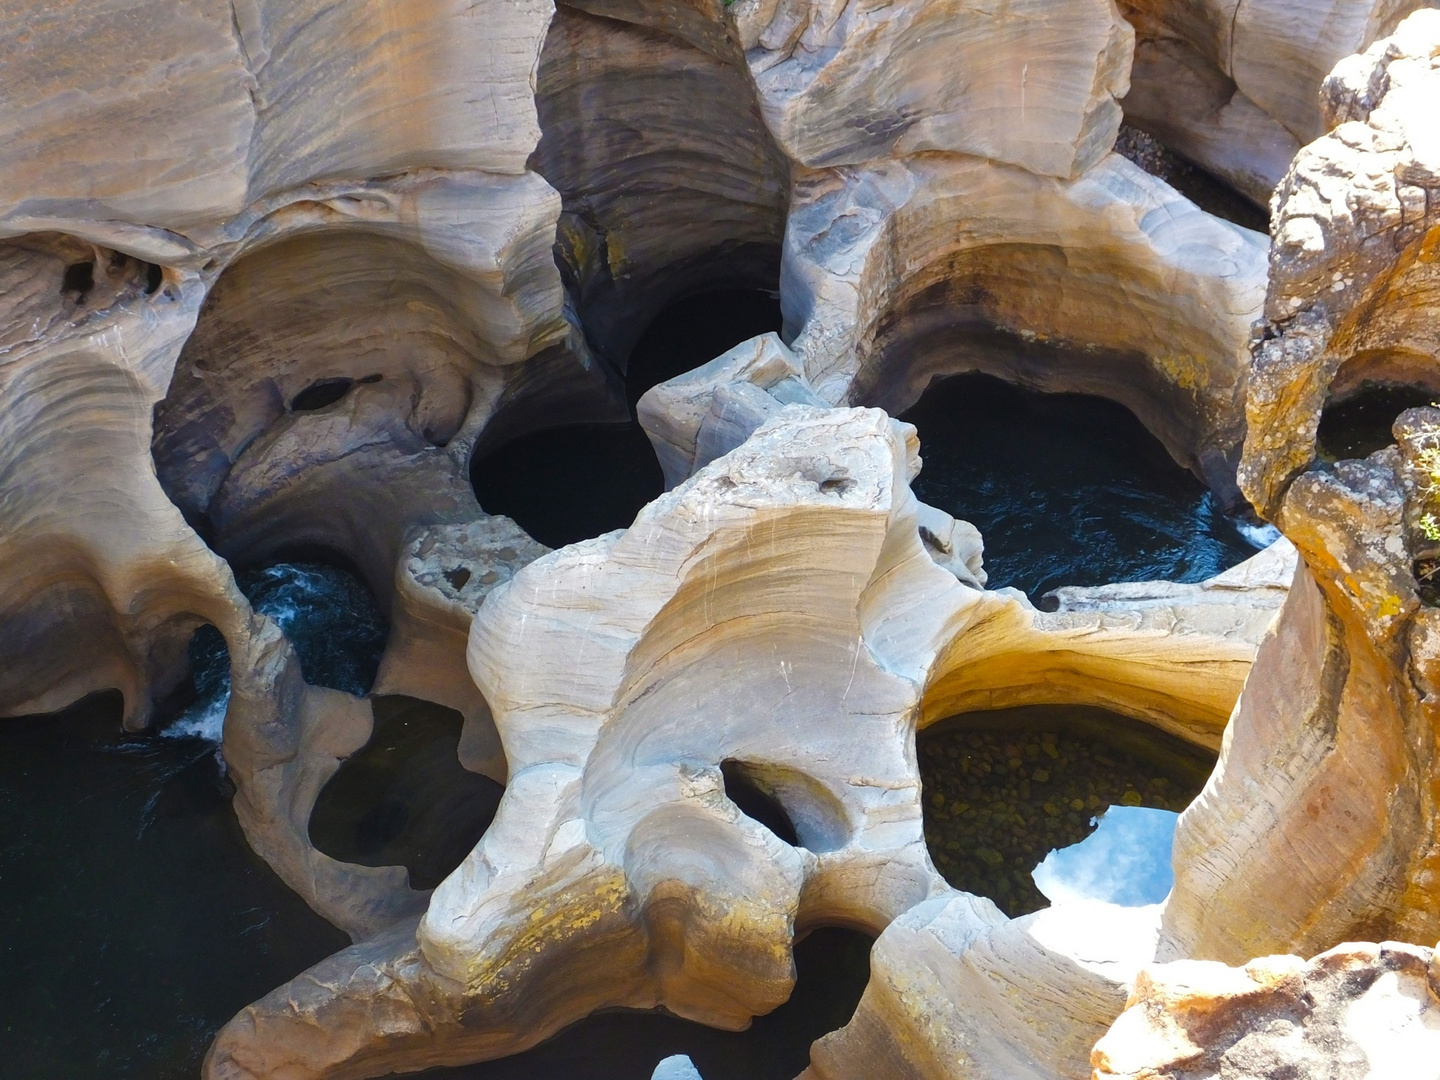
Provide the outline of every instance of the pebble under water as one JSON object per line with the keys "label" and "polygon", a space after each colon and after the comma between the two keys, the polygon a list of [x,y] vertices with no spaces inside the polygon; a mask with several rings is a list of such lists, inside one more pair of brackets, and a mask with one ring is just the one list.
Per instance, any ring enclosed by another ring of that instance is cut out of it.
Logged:
{"label": "pebble under water", "polygon": [[639,510],[663,491],[663,476],[648,438],[634,417],[635,405],[646,389],[704,364],[744,340],[782,327],[778,299],[760,290],[730,290],[697,294],[672,303],[655,318],[632,350],[627,365],[626,390],[631,419],[624,423],[570,425],[534,430],[474,456],[470,478],[478,501],[487,513],[509,516],[537,541],[555,548],[630,526]]}
{"label": "pebble under water", "polygon": [[350,942],[347,936],[311,911],[246,844],[231,807],[232,788],[223,777],[213,743],[196,737],[139,737],[121,732],[121,695],[107,691],[55,715],[0,721],[0,1020],[0,1074],[13,1080],[195,1080],[212,1035],[241,1008]]}
{"label": "pebble under water", "polygon": [[1100,709],[1071,706],[1033,706],[961,715],[937,722],[917,736],[927,846],[938,871],[956,888],[991,898],[1009,917],[1020,916],[1048,905],[1031,873],[1050,852],[1080,843],[1093,832],[1108,807],[1140,807],[1180,812],[1202,790],[1217,756],[1132,719]]}
{"label": "pebble under water", "polygon": [[739,1033],[722,1031],[659,1012],[608,1009],[569,1026],[528,1052],[476,1065],[434,1069],[413,1075],[419,1080],[649,1080],[657,1063],[674,1054],[688,1054],[704,1080],[791,1080],[808,1065],[810,1045],[820,1037],[849,1023],[869,977],[869,951],[874,939],[860,932],[837,927],[816,928],[794,947],[797,982],[789,1000]]}
{"label": "pebble under water", "polygon": [[918,498],[978,527],[984,539],[988,588],[1019,587],[1035,600],[1055,587],[1144,580],[1201,581],[1248,558],[1273,538],[1226,518],[1205,486],[1173,461],[1163,447],[1125,407],[1107,400],[1079,394],[1049,394],[1021,389],[984,374],[963,374],[936,380],[902,418],[918,428],[923,468],[913,487]]}

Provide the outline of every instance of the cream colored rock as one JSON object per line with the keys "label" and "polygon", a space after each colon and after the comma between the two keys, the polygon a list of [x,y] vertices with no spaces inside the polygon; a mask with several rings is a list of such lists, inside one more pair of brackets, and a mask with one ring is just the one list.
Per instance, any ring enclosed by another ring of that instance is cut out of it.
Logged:
{"label": "cream colored rock", "polygon": [[[731,1028],[781,1002],[790,989],[789,945],[795,928],[837,923],[881,928],[918,903],[917,927],[937,913],[926,898],[951,897],[947,917],[984,934],[926,944],[962,984],[995,989],[964,1030],[988,1030],[987,1077],[1014,1056],[1036,1070],[1079,1062],[1123,1004],[1125,972],[1153,958],[1154,922],[1114,916],[1117,936],[1099,957],[1073,937],[1095,914],[1005,921],[988,902],[957,896],[936,875],[925,852],[910,729],[936,705],[936,674],[968,661],[987,627],[1041,615],[1013,593],[982,593],[939,567],[920,535],[921,508],[907,488],[916,466],[911,432],[878,411],[787,407],[740,446],[645,508],[630,528],[534,560],[488,596],[472,622],[469,667],[492,710],[511,772],[496,820],[469,858],[436,891],[416,931],[405,924],[336,956],[244,1011],[219,1035],[207,1066],[210,1077],[364,1075],[513,1054],[599,1006],[654,1007]],[[1085,612],[1067,634],[1031,630],[1025,648],[1104,651],[1111,639],[1200,661],[1214,642],[1158,623],[1138,633],[1126,620]],[[791,847],[742,814],[725,798],[721,762],[781,802],[795,823],[801,846]],[[949,981],[908,1001],[917,1024],[952,999]],[[1127,710],[1145,716],[1145,693],[1114,691]],[[1052,701],[1076,697],[1075,683],[1047,688]],[[1252,568],[1237,573],[1230,587],[1266,578]],[[1037,1012],[1034,980],[1054,983]],[[823,1072],[850,1057],[843,1040]],[[1194,701],[1172,706],[1178,716],[1208,707]],[[1172,702],[1195,688],[1172,679]],[[1243,642],[1229,643],[1242,669]]]}
{"label": "cream colored rock", "polygon": [[1440,12],[1420,12],[1364,56],[1341,64],[1326,85],[1328,107],[1340,125],[1300,155],[1279,193],[1266,323],[1256,345],[1247,409],[1250,421],[1240,473],[1248,494],[1296,545],[1304,566],[1271,638],[1261,647],[1209,786],[1182,816],[1176,839],[1176,885],[1165,912],[1161,956],[1240,961],[1278,951],[1312,955],[1346,940],[1397,938],[1418,943],[1440,938],[1440,864],[1435,813],[1440,782],[1434,763],[1437,619],[1417,581],[1431,549],[1422,524],[1434,501],[1430,483],[1440,412],[1426,409],[1403,413],[1393,428],[1399,444],[1360,460],[1323,467],[1314,458],[1321,405],[1349,379],[1418,371],[1434,364],[1384,347],[1425,324],[1426,299],[1436,282],[1428,257],[1438,227],[1434,210],[1407,218],[1398,192],[1429,175]]}
{"label": "cream colored rock", "polygon": [[1130,90],[1122,102],[1128,122],[1155,136],[1168,148],[1220,178],[1261,207],[1266,206],[1302,144],[1290,130],[1248,98],[1212,61],[1184,39],[1167,35],[1146,38],[1142,33],[1137,39]]}
{"label": "cream colored rock", "polygon": [[792,353],[775,334],[766,334],[740,344],[705,365],[651,388],[637,404],[637,418],[645,429],[664,473],[667,488],[673,487],[714,460],[737,447],[786,404],[826,405],[810,388]]}
{"label": "cream colored rock", "polygon": [[1305,962],[1294,956],[1272,956],[1254,960],[1237,970],[1214,962],[1181,961],[1145,969],[1137,980],[1126,1010],[1096,1046],[1093,1058],[1095,1080],[1175,1080],[1197,1076],[1221,1076],[1247,1080],[1285,1076],[1305,1080],[1348,1075],[1423,1080],[1440,1078],[1440,986],[1432,949],[1389,942],[1382,944],[1345,944]]}
{"label": "cream colored rock", "polygon": [[1427,0],[1142,0],[1121,0],[1121,10],[1136,29],[1137,41],[1130,91],[1123,103],[1128,121],[1156,136],[1170,148],[1226,180],[1261,206],[1266,205],[1296,152],[1324,131],[1319,95],[1320,85],[1336,63],[1391,31],[1405,14],[1430,5]]}
{"label": "cream colored rock", "polygon": [[[915,522],[903,433],[878,410],[834,411],[790,407],[738,449],[646,508],[631,528],[539,558],[489,595],[471,629],[470,668],[491,706],[510,766],[510,782],[494,823],[472,855],[435,893],[416,934],[399,931],[336,957],[242,1013],[219,1035],[206,1069],[211,1077],[360,1075],[513,1053],[602,1005],[655,1006],[722,1027],[734,1027],[784,1001],[791,984],[790,941],[796,923],[882,925],[941,886],[925,855],[914,760],[903,734],[914,716],[922,670],[949,632],[949,598],[971,593],[925,555]],[[789,847],[726,800],[719,765],[727,760],[787,806],[804,846]]]}
{"label": "cream colored rock", "polygon": [[741,0],[732,10],[766,120],[779,145],[794,162],[813,168],[849,165],[931,151],[961,153],[1016,165],[1041,175],[1072,178],[1099,160],[1113,143],[1121,115],[1117,100],[1126,91],[1133,34],[1110,0],[1022,0],[998,6],[966,0],[907,0],[891,4],[805,0]]}
{"label": "cream colored rock", "polygon": [[1128,985],[1153,956],[1158,909],[1080,902],[1057,906],[1014,920],[1005,919],[989,901],[954,892],[913,907],[883,932],[871,952],[872,976],[854,1017],[845,1027],[815,1042],[804,1080],[1087,1080],[1092,1045],[1125,1006]]}
{"label": "cream colored rock", "polygon": [[931,669],[922,709],[921,726],[964,712],[1037,704],[1067,703],[1100,706],[1146,721],[1189,742],[1217,749],[1258,650],[1285,601],[1296,569],[1295,549],[1283,540],[1232,569],[1196,585],[1150,582],[1055,590],[1055,611],[1039,611],[1015,589],[981,593],[966,614],[966,622]]}
{"label": "cream colored rock", "polygon": [[504,783],[508,775],[508,764],[486,700],[471,678],[464,660],[472,618],[489,593],[512,577],[519,569],[548,551],[506,517],[484,517],[470,522],[414,528],[407,538],[396,566],[390,635],[372,693],[403,694],[426,699],[459,711],[465,718],[457,754],[465,767]]}
{"label": "cream colored rock", "polygon": [[238,3],[105,0],[79,11],[12,2],[0,9],[0,39],[24,43],[8,50],[0,136],[0,227],[13,233],[80,227],[72,223],[115,220],[185,233],[229,218],[270,193],[315,179],[376,176],[432,166],[520,175],[538,135],[530,78],[552,8],[551,0],[423,0],[398,11],[380,0],[343,4],[249,0]]}
{"label": "cream colored rock", "polygon": [[[913,403],[933,376],[976,369],[1043,389],[1095,393],[1127,404],[1177,458],[1223,485],[1241,437],[1249,328],[1263,300],[1265,238],[1210,216],[1128,161],[1112,154],[1080,178],[1068,183],[973,159],[924,157],[858,172],[810,173],[798,185],[787,236],[783,303],[795,350],[817,392],[828,401],[876,404],[898,413]],[[1051,345],[1079,346],[1077,353],[1057,353]]]}

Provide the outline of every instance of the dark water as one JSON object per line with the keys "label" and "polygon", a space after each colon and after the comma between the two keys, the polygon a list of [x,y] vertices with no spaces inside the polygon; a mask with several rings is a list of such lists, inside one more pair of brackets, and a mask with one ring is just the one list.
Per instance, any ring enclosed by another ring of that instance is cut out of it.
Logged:
{"label": "dark water", "polygon": [[52,716],[0,721],[0,1033],[0,1075],[17,1080],[194,1079],[213,1033],[241,1008],[348,943],[347,937],[309,910],[247,846],[236,822],[212,743],[197,738],[135,737],[121,733],[121,696],[111,691]]}
{"label": "dark water", "polygon": [[633,417],[636,402],[651,387],[701,365],[757,334],[781,329],[779,301],[765,292],[731,290],[694,295],[673,303],[654,319],[628,357],[626,387],[632,419],[624,424],[569,425],[532,431],[476,455],[471,464],[471,483],[484,511],[509,516],[538,541],[554,548],[630,526],[639,510],[663,491],[663,477],[647,436]]}
{"label": "dark water", "polygon": [[1111,806],[1140,806],[1179,812],[1201,791],[1217,756],[1127,717],[1099,709],[1068,706],[1037,706],[960,715],[936,723],[917,736],[927,846],[938,869],[954,887],[989,897],[1012,918],[1048,906],[1030,874],[1048,852],[1081,842],[1095,830],[1097,817]]}
{"label": "dark water", "polygon": [[[295,561],[238,573],[237,583],[256,611],[274,619],[294,647],[306,682],[364,696],[374,682],[389,630],[371,593],[356,575],[330,564]],[[193,635],[189,649],[194,698],[167,730],[173,734],[189,734],[219,742],[230,689],[228,649],[216,628],[204,625]]]}
{"label": "dark water", "polygon": [[985,541],[984,563],[990,588],[1016,586],[1035,599],[1055,587],[1163,579],[1184,582],[1201,581],[1250,557],[1258,549],[1220,512],[1210,491],[1171,459],[1164,448],[1125,407],[1107,400],[1077,394],[1046,394],[1017,388],[983,374],[962,374],[935,381],[903,418],[918,428],[924,467],[913,488],[921,500],[977,526]]}
{"label": "dark water", "polygon": [[1326,406],[1322,413],[1318,431],[1318,450],[1322,459],[1328,461],[1363,458],[1394,443],[1392,428],[1395,419],[1407,409],[1434,405],[1440,396],[1436,391],[1411,385],[1365,382],[1355,394]]}
{"label": "dark water", "polygon": [[493,820],[504,785],[463,768],[456,753],[463,722],[460,712],[403,695],[372,698],[376,726],[366,746],[346,760],[321,791],[309,820],[309,837],[318,849],[338,860],[372,866],[406,865],[412,888],[433,889],[468,855]]}
{"label": "dark water", "polygon": [[768,1015],[757,1018],[745,1032],[724,1032],[659,1013],[620,1011],[601,1012],[566,1028],[556,1036],[525,1053],[479,1065],[431,1070],[414,1075],[425,1080],[648,1080],[659,1061],[674,1054],[688,1054],[705,1080],[790,1080],[807,1066],[812,1041],[847,1024],[868,981],[870,937],[857,931],[821,927],[795,946],[797,981],[790,999]]}

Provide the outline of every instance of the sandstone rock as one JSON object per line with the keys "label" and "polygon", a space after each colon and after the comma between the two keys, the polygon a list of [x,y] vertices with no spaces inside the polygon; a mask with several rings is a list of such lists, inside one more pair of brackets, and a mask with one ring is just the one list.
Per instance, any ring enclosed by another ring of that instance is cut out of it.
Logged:
{"label": "sandstone rock", "polygon": [[534,158],[535,167],[565,198],[556,247],[592,344],[619,366],[648,323],[671,299],[697,289],[757,285],[774,288],[776,254],[784,231],[790,167],[765,128],[738,49],[720,32],[709,52],[692,42],[709,22],[682,3],[580,5],[612,18],[601,18],[562,3],[557,9],[538,68],[537,103],[543,133]]}
{"label": "sandstone rock", "polygon": [[431,166],[520,175],[538,135],[530,78],[552,8],[548,0],[488,0],[477,5],[431,0],[397,14],[379,0],[337,5],[316,2],[170,3],[113,1],[77,12],[9,2],[0,12],[0,39],[25,42],[8,51],[0,177],[0,226],[11,233],[70,228],[70,223],[111,219],[185,233],[226,220],[270,193],[315,179],[374,176]]}
{"label": "sandstone rock", "polygon": [[1343,944],[1306,962],[1290,955],[1256,959],[1238,969],[1212,962],[1180,961],[1142,970],[1125,1011],[1094,1048],[1094,1080],[1165,1080],[1214,1075],[1237,1078],[1368,1076],[1429,1080],[1440,1075],[1440,1005],[1433,949],[1388,942],[1381,944]]}
{"label": "sandstone rock", "polygon": [[1126,91],[1133,34],[1109,0],[1023,0],[997,7],[965,0],[876,4],[811,0],[743,0],[734,6],[734,16],[767,123],[789,158],[809,168],[848,165],[930,151],[961,153],[1012,164],[1045,176],[1074,177],[1099,160],[1112,146],[1121,114],[1116,99]]}
{"label": "sandstone rock", "polygon": [[1322,0],[1318,3],[1278,0],[1121,0],[1121,10],[1136,29],[1137,41],[1130,91],[1123,102],[1127,119],[1264,206],[1300,146],[1322,134],[1322,107],[1317,106],[1317,91],[1335,64],[1393,29],[1402,16],[1429,3],[1425,0]]}
{"label": "sandstone rock", "polygon": [[[1264,285],[1265,238],[1205,214],[1157,179],[1113,154],[1075,181],[1065,182],[971,159],[927,157],[856,172],[809,173],[798,184],[787,239],[782,303],[809,381],[826,401],[872,403],[897,413],[913,403],[932,376],[979,369],[1043,389],[1095,393],[1122,402],[1140,417],[1180,462],[1200,468],[1220,485],[1241,435],[1249,325],[1260,309]],[[1078,346],[1083,358],[1055,355],[1050,344]],[[1009,335],[1010,345],[992,343],[996,329]]]}
{"label": "sandstone rock", "polygon": [[1309,956],[1347,940],[1397,938],[1420,943],[1440,936],[1435,810],[1434,619],[1414,576],[1428,550],[1419,525],[1432,500],[1421,463],[1437,438],[1434,410],[1411,410],[1394,427],[1402,446],[1326,468],[1315,463],[1315,433],[1326,394],[1357,367],[1373,378],[1395,370],[1382,343],[1403,337],[1434,278],[1422,253],[1433,241],[1434,213],[1407,219],[1398,200],[1402,178],[1423,176],[1430,142],[1427,125],[1440,44],[1440,12],[1420,12],[1367,54],[1340,65],[1326,84],[1327,108],[1343,123],[1300,154],[1279,193],[1266,322],[1257,341],[1247,409],[1250,422],[1239,476],[1248,493],[1296,545],[1304,566],[1271,638],[1261,649],[1227,735],[1221,761],[1205,792],[1182,816],[1176,839],[1176,885],[1165,912],[1161,956],[1241,961],[1282,950]]}
{"label": "sandstone rock", "polygon": [[[924,664],[948,631],[946,598],[967,591],[923,553],[906,484],[904,437],[879,411],[834,411],[790,407],[745,444],[646,508],[629,531],[578,544],[536,560],[488,596],[471,630],[470,668],[492,708],[510,766],[509,785],[493,825],[472,855],[435,893],[417,934],[395,933],[338,956],[247,1010],[220,1034],[207,1067],[212,1077],[357,1075],[513,1053],[602,1005],[654,1006],[728,1028],[784,1001],[793,978],[789,947],[794,925],[842,921],[877,927],[941,886],[924,853],[914,760],[899,737],[913,711]],[[721,761],[733,761],[786,805],[804,846],[792,849],[725,799]]]}
{"label": "sandstone rock", "polygon": [[746,341],[699,368],[653,387],[639,401],[636,415],[651,441],[664,473],[667,488],[674,487],[710,462],[736,448],[785,404],[826,405],[810,388],[791,351],[772,333]]}
{"label": "sandstone rock", "polygon": [[464,767],[504,783],[508,774],[508,764],[486,700],[469,676],[465,656],[472,617],[491,591],[510,580],[519,569],[548,551],[506,517],[485,517],[470,522],[413,528],[396,565],[390,636],[374,688],[374,694],[408,694],[458,710],[465,717],[458,753]]}
{"label": "sandstone rock", "polygon": [[1158,908],[1135,909],[1090,902],[1067,904],[1008,921],[986,900],[955,893],[919,904],[888,926],[871,951],[872,977],[853,1019],[843,1028],[817,1041],[802,1080],[1041,1080],[1088,1078],[1090,1049],[1125,1003],[1128,984],[1153,955]]}

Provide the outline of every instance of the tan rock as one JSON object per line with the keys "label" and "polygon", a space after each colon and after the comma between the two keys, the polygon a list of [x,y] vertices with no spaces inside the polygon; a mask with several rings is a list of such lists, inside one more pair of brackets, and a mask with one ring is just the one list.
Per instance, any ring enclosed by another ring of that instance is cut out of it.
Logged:
{"label": "tan rock", "polygon": [[1424,176],[1431,142],[1426,124],[1440,43],[1440,12],[1420,12],[1362,57],[1342,63],[1326,84],[1327,106],[1340,125],[1300,154],[1279,193],[1266,324],[1257,340],[1247,408],[1250,422],[1239,476],[1248,493],[1294,543],[1304,564],[1284,611],[1257,658],[1209,786],[1182,816],[1176,839],[1176,886],[1165,912],[1161,956],[1240,961],[1281,950],[1308,956],[1346,940],[1397,938],[1421,943],[1440,936],[1435,810],[1440,784],[1435,768],[1435,619],[1414,577],[1431,550],[1421,523],[1434,501],[1427,475],[1437,435],[1435,410],[1411,410],[1394,425],[1401,446],[1325,468],[1315,461],[1315,434],[1326,395],[1347,379],[1395,372],[1386,351],[1356,351],[1359,341],[1383,341],[1415,324],[1433,275],[1424,256],[1434,216],[1406,219],[1398,196],[1402,179]]}
{"label": "tan rock", "polygon": [[843,1028],[815,1042],[803,1080],[1087,1080],[1091,1047],[1125,1005],[1128,984],[1153,955],[1158,908],[1138,909],[1088,902],[1063,905],[1007,921],[988,901],[961,893],[922,902],[888,926],[870,953],[872,976],[853,1019]]}
{"label": "tan rock", "polygon": [[784,232],[790,166],[767,131],[739,50],[709,18],[683,2],[597,3],[558,6],[538,68],[537,103],[543,132],[533,166],[564,196],[557,248],[593,346],[620,367],[648,323],[672,299],[689,291],[733,285],[773,288],[778,249]]}
{"label": "tan rock", "polygon": [[782,149],[795,162],[815,169],[933,151],[961,153],[1012,164],[1045,176],[1074,177],[1098,161],[1112,146],[1121,116],[1116,99],[1126,92],[1133,34],[1110,0],[1022,0],[998,6],[966,0],[917,0],[881,5],[860,2],[824,3],[817,0],[742,0],[732,9],[766,120]]}
{"label": "tan rock", "polygon": [[424,1],[397,13],[379,0],[340,5],[249,0],[236,4],[109,1],[74,10],[37,11],[31,3],[8,3],[0,12],[0,39],[25,42],[8,51],[0,164],[0,227],[19,232],[70,228],[68,223],[110,219],[184,232],[228,219],[256,200],[313,179],[377,176],[425,166],[521,174],[538,135],[530,77],[553,5],[547,0]]}
{"label": "tan rock", "polygon": [[[972,159],[925,157],[859,172],[810,172],[798,184],[787,240],[784,301],[787,324],[799,330],[792,343],[816,392],[831,402],[873,403],[898,413],[913,403],[933,376],[978,369],[1043,389],[1094,393],[1120,401],[1138,415],[1178,460],[1220,478],[1241,435],[1249,327],[1260,308],[1264,286],[1265,238],[1205,214],[1160,181],[1113,154],[1077,180],[1064,182]],[[1014,336],[1018,348],[987,348],[985,335],[997,328]],[[1051,343],[1075,346],[1079,351],[1059,359],[1046,349]]]}
{"label": "tan rock", "polygon": [[1392,30],[1405,14],[1428,5],[1427,0],[1244,0],[1120,0],[1121,10],[1136,29],[1137,41],[1130,91],[1123,103],[1128,121],[1153,134],[1172,149],[1225,180],[1259,204],[1265,205],[1301,145],[1318,137],[1324,129],[1323,106],[1317,104],[1321,84],[1337,62],[1366,48]]}
{"label": "tan rock", "polygon": [[1440,1006],[1433,976],[1434,950],[1392,942],[1380,944],[1343,944],[1306,962],[1292,956],[1265,956],[1237,969],[1205,961],[1180,961],[1148,968],[1139,975],[1126,1010],[1094,1048],[1094,1080],[1164,1080],[1217,1075],[1243,1080],[1288,1076],[1304,1079],[1347,1075],[1432,1080],[1440,1075]]}

